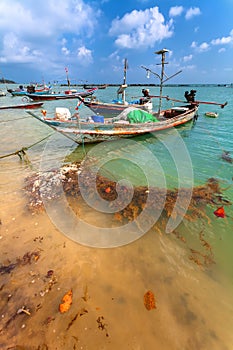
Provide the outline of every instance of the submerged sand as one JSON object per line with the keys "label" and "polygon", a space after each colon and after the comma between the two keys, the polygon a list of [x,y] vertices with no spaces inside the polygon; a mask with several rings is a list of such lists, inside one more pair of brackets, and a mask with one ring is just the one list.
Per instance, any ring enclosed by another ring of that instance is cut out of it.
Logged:
{"label": "submerged sand", "polygon": [[[34,213],[28,209],[28,199],[23,190],[24,181],[23,177],[11,182],[11,190],[2,191],[0,236],[1,252],[1,277],[0,281],[1,337],[0,344],[2,349],[29,350],[56,349],[60,350],[81,349],[129,349],[136,350],[161,349],[166,350],[231,349],[233,345],[232,325],[233,319],[232,287],[222,274],[213,248],[214,262],[205,266],[199,264],[190,258],[192,249],[200,250],[200,231],[204,232],[203,239],[208,240],[208,232],[199,221],[191,224],[181,224],[174,234],[167,234],[153,227],[143,237],[128,245],[109,249],[92,248],[81,245],[71,240],[56,228],[45,211]],[[60,313],[59,307],[65,294],[72,289],[72,303],[66,313]],[[79,213],[88,220],[99,224],[104,218],[79,207]],[[149,310],[145,307],[144,296],[149,290],[154,294],[156,308]]]}

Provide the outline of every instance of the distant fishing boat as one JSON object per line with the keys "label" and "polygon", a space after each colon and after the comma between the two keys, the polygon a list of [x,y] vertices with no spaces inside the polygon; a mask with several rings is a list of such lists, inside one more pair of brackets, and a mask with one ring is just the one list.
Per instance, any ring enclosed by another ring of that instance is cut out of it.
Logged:
{"label": "distant fishing boat", "polygon": [[84,84],[83,87],[85,89],[90,89],[94,87],[96,87],[98,89],[106,89],[108,86],[108,84],[98,85],[90,85]]}
{"label": "distant fishing boat", "polygon": [[8,92],[13,96],[24,96],[28,94],[28,93],[41,94],[47,94],[51,92],[51,88],[44,84],[43,85],[39,84],[34,84],[36,85],[28,85],[26,89],[22,86],[24,85],[19,85],[19,87],[15,89],[7,89]]}
{"label": "distant fishing boat", "polygon": [[30,102],[28,103],[20,104],[4,106],[0,106],[0,110],[13,109],[34,109],[39,108],[43,106],[43,102]]}
{"label": "distant fishing boat", "polygon": [[216,112],[207,112],[206,111],[205,116],[212,118],[216,118],[220,115]]}
{"label": "distant fishing boat", "polygon": [[100,89],[106,89],[108,86],[108,84],[104,84],[102,85],[98,85],[97,88]]}
{"label": "distant fishing boat", "polygon": [[47,94],[27,93],[26,95],[27,97],[35,101],[45,101],[56,100],[73,99],[81,97],[87,97],[92,95],[96,90],[96,88],[91,88],[93,89],[77,92],[72,90],[68,90],[63,93],[51,93]]}

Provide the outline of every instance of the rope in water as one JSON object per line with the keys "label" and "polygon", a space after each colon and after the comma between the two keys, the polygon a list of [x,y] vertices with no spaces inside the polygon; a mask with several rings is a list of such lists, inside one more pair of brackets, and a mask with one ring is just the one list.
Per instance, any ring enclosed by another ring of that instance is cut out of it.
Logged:
{"label": "rope in water", "polygon": [[54,133],[50,134],[38,141],[27,147],[22,147],[21,149],[11,153],[4,155],[0,156],[0,160],[1,159],[15,155],[18,155],[20,158],[21,160],[25,155],[26,157],[26,151],[33,147],[34,146],[45,140],[50,137],[50,136]]}

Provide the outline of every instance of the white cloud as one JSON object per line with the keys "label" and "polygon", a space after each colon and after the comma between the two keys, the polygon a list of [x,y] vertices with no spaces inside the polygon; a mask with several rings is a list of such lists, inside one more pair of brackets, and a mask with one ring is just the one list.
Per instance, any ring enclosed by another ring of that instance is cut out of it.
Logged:
{"label": "white cloud", "polygon": [[91,50],[88,49],[84,46],[82,46],[78,48],[77,56],[80,64],[83,64],[81,65],[85,66],[93,62],[93,59]]}
{"label": "white cloud", "polygon": [[196,68],[196,66],[194,65],[188,65],[186,66],[182,69],[192,70]]}
{"label": "white cloud", "polygon": [[[0,53],[1,61],[12,62],[30,62],[38,69],[38,57],[47,64],[59,61],[61,51],[66,56],[71,55],[74,59],[77,49],[74,39],[78,37],[81,41],[91,37],[96,32],[94,31],[100,12],[99,10],[95,11],[90,5],[81,0],[57,0],[41,1],[37,2],[28,0],[21,1],[15,0],[0,0],[0,12],[1,16],[0,25]],[[69,38],[69,46],[67,42]],[[89,53],[89,60],[91,55]]]}
{"label": "white cloud", "polygon": [[154,7],[143,11],[134,10],[130,13],[125,14],[121,19],[117,18],[113,20],[109,33],[112,36],[117,36],[115,42],[117,46],[127,48],[154,47],[155,42],[159,42],[166,38],[172,37],[173,33],[172,27],[173,23],[172,19],[167,23],[165,23],[164,17],[159,11],[158,7]]}
{"label": "white cloud", "polygon": [[201,44],[200,43],[199,50],[200,51],[207,51],[209,49],[210,45],[208,43],[204,42]]}
{"label": "white cloud", "polygon": [[220,48],[218,51],[219,53],[224,52],[227,50],[224,48]]}
{"label": "white cloud", "polygon": [[214,45],[223,45],[228,44],[233,41],[233,37],[231,36],[227,36],[229,37],[224,37],[215,39],[211,41],[211,44]]}
{"label": "white cloud", "polygon": [[175,7],[171,7],[169,11],[169,16],[171,17],[175,17],[181,15],[184,10],[183,6],[173,6]]}
{"label": "white cloud", "polygon": [[194,40],[191,44],[191,48],[195,48],[194,49],[197,47],[197,44]]}
{"label": "white cloud", "polygon": [[109,59],[114,59],[115,61],[119,61],[120,60],[120,56],[118,52],[119,51],[115,51],[109,55],[108,58]]}
{"label": "white cloud", "polygon": [[[233,30],[231,30],[230,35],[215,39],[211,40],[210,43],[204,42],[202,44],[198,45],[197,42],[193,41],[191,45],[191,49],[192,48],[198,52],[203,52],[207,51],[212,47],[210,46],[227,45],[233,42]],[[223,48],[218,50],[219,54],[220,53],[226,50]]]}
{"label": "white cloud", "polygon": [[42,52],[40,50],[32,49],[23,41],[19,40],[19,38],[14,33],[10,32],[6,34],[5,34],[3,38],[3,45],[4,49],[2,54],[1,61],[3,62],[8,61],[9,57],[11,62],[22,62],[27,63],[32,62],[36,61],[38,65],[39,60],[42,56]]}
{"label": "white cloud", "polygon": [[199,52],[203,52],[208,50],[210,49],[210,45],[208,43],[204,42],[203,43],[199,45],[194,41],[193,43],[192,41],[191,48],[192,48]]}
{"label": "white cloud", "polygon": [[195,16],[200,15],[201,13],[200,9],[197,7],[192,8],[194,7],[190,8],[189,8],[186,13],[185,18],[188,20]]}
{"label": "white cloud", "polygon": [[66,47],[62,47],[62,49],[61,50],[64,55],[67,56],[71,53],[70,52]]}
{"label": "white cloud", "polygon": [[191,53],[190,55],[186,56],[183,57],[183,61],[186,62],[192,60],[193,56]]}

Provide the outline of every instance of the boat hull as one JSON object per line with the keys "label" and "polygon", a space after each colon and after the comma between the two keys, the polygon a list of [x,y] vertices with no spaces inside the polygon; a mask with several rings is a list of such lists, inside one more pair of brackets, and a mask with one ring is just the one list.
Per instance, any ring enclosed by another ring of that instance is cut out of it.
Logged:
{"label": "boat hull", "polygon": [[57,93],[41,94],[35,94],[37,93],[30,94],[28,93],[25,95],[34,101],[44,101],[57,100],[72,99],[76,99],[81,96],[82,97],[86,97],[92,95],[96,89],[93,89],[82,92],[72,93],[71,94],[65,93],[61,93],[55,94]]}
{"label": "boat hull", "polygon": [[125,124],[124,122],[112,123],[106,119],[105,123],[72,122],[59,122],[55,126],[54,121],[43,120],[31,112],[27,112],[60,133],[79,144],[83,144],[96,143],[104,141],[111,141],[123,138],[133,137],[151,133],[159,132],[164,130],[183,125],[195,119],[197,115],[198,106],[190,106],[185,112],[176,114],[176,116],[156,122],[149,123]]}

